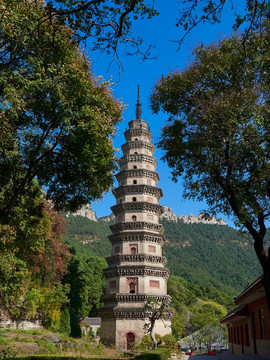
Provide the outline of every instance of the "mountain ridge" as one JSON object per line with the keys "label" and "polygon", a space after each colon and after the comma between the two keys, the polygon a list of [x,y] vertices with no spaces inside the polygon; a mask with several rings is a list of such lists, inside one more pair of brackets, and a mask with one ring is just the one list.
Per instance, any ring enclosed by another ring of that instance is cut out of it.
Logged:
{"label": "mountain ridge", "polygon": [[[247,236],[243,237],[234,229],[228,226],[199,223],[188,224],[172,222],[162,218],[161,222],[165,230],[165,236],[167,240],[163,248],[163,253],[166,257],[168,261],[168,266],[172,275],[180,276],[191,282],[203,286],[213,287],[225,292],[231,296],[235,296],[246,287],[247,283],[253,280],[261,274],[261,269],[255,254],[251,237]],[[111,255],[111,244],[107,238],[111,233],[109,226],[114,223],[112,221],[108,222],[104,221],[93,221],[81,216],[69,216],[67,219],[67,233],[65,238],[66,243],[75,248],[77,252],[87,253],[104,258]]]}
{"label": "mountain ridge", "polygon": [[[173,212],[171,207],[169,207],[162,205],[163,212],[159,219],[165,219],[171,222],[191,224],[192,223],[201,223],[217,225],[229,225],[221,218],[217,219],[215,217],[205,213],[201,213],[197,215],[190,214],[189,216],[182,215],[178,216]],[[116,217],[112,214],[98,218],[95,211],[94,211],[89,203],[75,212],[67,212],[63,214],[68,217],[73,216],[82,216],[96,222],[102,221],[109,222],[111,221]]]}

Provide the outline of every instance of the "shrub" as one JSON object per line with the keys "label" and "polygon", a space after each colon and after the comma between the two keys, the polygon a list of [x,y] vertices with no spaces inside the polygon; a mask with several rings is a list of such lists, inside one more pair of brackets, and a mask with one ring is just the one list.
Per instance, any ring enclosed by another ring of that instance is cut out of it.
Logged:
{"label": "shrub", "polygon": [[60,325],[60,329],[59,327],[60,333],[61,333],[65,335],[69,335],[71,333],[70,318],[70,314],[68,309],[66,307],[62,312],[61,310]]}
{"label": "shrub", "polygon": [[167,360],[170,356],[170,348],[158,348],[154,350],[152,350],[150,351],[137,356],[136,356],[134,360]]}
{"label": "shrub", "polygon": [[167,334],[163,336],[163,340],[164,344],[170,347],[170,348],[174,348],[175,347],[177,342],[176,338],[172,335],[171,334]]}

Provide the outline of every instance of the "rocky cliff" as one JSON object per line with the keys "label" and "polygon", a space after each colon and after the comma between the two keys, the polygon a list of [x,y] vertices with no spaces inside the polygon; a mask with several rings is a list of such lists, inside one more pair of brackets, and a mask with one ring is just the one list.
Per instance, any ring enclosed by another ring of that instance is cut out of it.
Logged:
{"label": "rocky cliff", "polygon": [[[168,221],[178,223],[184,223],[188,224],[197,223],[201,223],[219,225],[228,225],[224,220],[220,218],[218,219],[210,215],[203,213],[198,214],[200,215],[196,215],[190,214],[189,216],[181,215],[179,217],[173,212],[171,207],[162,206],[163,212],[159,219],[165,219]],[[97,218],[96,214],[89,204],[84,206],[79,210],[74,213],[65,213],[66,216],[82,216],[94,221],[99,222],[97,221],[110,222],[116,217],[112,214],[98,218]]]}
{"label": "rocky cliff", "polygon": [[180,215],[178,218],[178,222],[181,223],[191,224],[192,223],[202,223],[206,224],[223,225],[228,225],[222,218],[218,218],[218,219],[213,216],[204,213],[200,213],[198,216],[191,214],[188,216]]}
{"label": "rocky cliff", "polygon": [[182,223],[190,224],[195,223],[200,223],[218,225],[228,225],[224,220],[220,218],[218,219],[208,214],[204,213],[200,213],[199,215],[195,215],[191,214],[189,216],[181,215],[178,218],[176,215],[172,210],[170,207],[164,206],[163,207],[163,213],[160,217],[160,219],[165,219],[171,222]]}
{"label": "rocky cliff", "polygon": [[68,217],[71,216],[82,216],[87,218],[93,221],[98,221],[95,211],[92,208],[90,204],[87,204],[80,209],[73,213],[69,212],[63,214]]}

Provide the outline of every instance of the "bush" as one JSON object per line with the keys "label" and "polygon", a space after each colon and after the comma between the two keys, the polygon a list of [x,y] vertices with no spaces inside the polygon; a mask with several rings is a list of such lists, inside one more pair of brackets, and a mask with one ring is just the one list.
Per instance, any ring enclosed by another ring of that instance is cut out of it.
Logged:
{"label": "bush", "polygon": [[94,332],[91,326],[90,325],[87,335],[90,339],[93,339],[94,337]]}
{"label": "bush", "polygon": [[[139,344],[135,344],[134,347],[136,349],[149,350],[153,349],[153,342],[151,337],[150,334],[145,334],[147,335],[144,335],[140,343]],[[161,335],[155,333],[155,337],[158,345],[160,345],[161,344],[163,339]]]}
{"label": "bush", "polygon": [[140,355],[136,356],[134,360],[167,360],[170,356],[170,348],[157,348],[157,349],[144,353]]}
{"label": "bush", "polygon": [[171,334],[167,334],[163,336],[163,340],[164,344],[170,347],[171,348],[175,348],[177,342],[176,338],[172,335]]}
{"label": "bush", "polygon": [[61,310],[60,325],[60,329],[59,327],[60,333],[61,333],[65,335],[70,335],[71,330],[70,321],[70,314],[68,309],[66,307],[62,312]]}

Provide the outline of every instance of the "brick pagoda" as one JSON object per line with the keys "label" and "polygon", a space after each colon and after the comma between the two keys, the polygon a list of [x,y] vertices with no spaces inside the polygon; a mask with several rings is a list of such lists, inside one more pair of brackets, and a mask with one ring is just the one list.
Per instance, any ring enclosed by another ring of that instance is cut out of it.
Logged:
{"label": "brick pagoda", "polygon": [[[132,342],[139,342],[145,334],[144,325],[147,321],[147,316],[144,305],[149,297],[156,297],[159,301],[170,298],[167,294],[167,280],[170,272],[166,267],[166,259],[162,254],[162,247],[164,242],[163,227],[159,222],[159,218],[162,212],[162,206],[158,203],[162,195],[162,190],[156,186],[160,177],[156,171],[157,162],[153,155],[155,148],[151,141],[152,134],[146,121],[141,119],[141,107],[138,88],[138,98],[136,106],[136,119],[129,122],[129,129],[124,133],[126,142],[122,147],[123,156],[120,160],[120,171],[117,175],[118,187],[112,190],[117,202],[112,208],[115,218],[115,224],[110,227],[112,232],[109,238],[112,245],[112,255],[107,258],[108,268],[104,270],[106,281],[106,293],[103,300],[104,306],[101,312],[102,321],[101,326],[101,341],[105,344],[113,344],[118,348],[129,349]],[[170,322],[165,323],[161,320],[157,320],[155,326],[155,333],[162,335],[171,333]]]}

